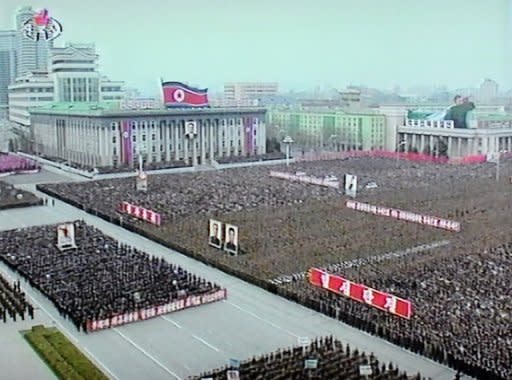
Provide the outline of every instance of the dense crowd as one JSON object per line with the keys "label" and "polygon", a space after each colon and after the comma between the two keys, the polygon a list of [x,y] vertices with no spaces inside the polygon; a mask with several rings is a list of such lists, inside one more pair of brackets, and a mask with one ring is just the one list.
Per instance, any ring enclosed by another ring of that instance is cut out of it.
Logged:
{"label": "dense crowd", "polygon": [[61,252],[56,245],[57,225],[53,225],[6,231],[0,233],[0,258],[12,269],[27,279],[31,285],[43,292],[55,305],[61,314],[70,318],[77,328],[85,329],[87,321],[103,319],[121,314],[133,312],[153,306],[159,306],[192,295],[202,295],[221,288],[217,285],[191,274],[182,268],[118,242],[82,222],[75,223],[75,236],[77,249]]}
{"label": "dense crowd", "polygon": [[13,154],[0,153],[0,174],[9,173],[16,173],[26,171],[39,170],[40,168],[37,162],[33,161],[24,157]]}
{"label": "dense crowd", "polygon": [[26,299],[26,295],[21,289],[21,285],[19,280],[12,284],[0,274],[0,317],[4,323],[10,318],[15,322],[19,316],[23,321],[27,315],[34,319],[34,308]]}
{"label": "dense crowd", "polygon": [[[507,159],[501,162],[501,181],[495,182],[495,164],[461,165],[437,165],[400,161],[398,169],[393,159],[349,158],[335,161],[303,162],[287,166],[260,167],[167,176],[149,176],[149,193],[137,193],[133,179],[120,179],[81,184],[48,185],[62,196],[116,216],[115,206],[124,200],[161,212],[165,223],[159,228],[134,220],[128,221],[165,240],[171,241],[212,261],[227,265],[240,272],[266,280],[286,276],[288,280],[274,283],[280,290],[308,305],[411,349],[486,379],[510,378],[511,342],[510,324],[512,297],[506,279],[511,277],[510,254],[495,249],[510,240],[511,211],[510,200],[512,167]],[[462,232],[454,233],[350,210],[343,206],[346,199],[339,190],[269,177],[269,170],[300,171],[319,177],[334,175],[342,182],[345,173],[357,175],[359,184],[357,200],[461,221]],[[406,321],[314,288],[307,284],[302,274],[311,266],[323,266],[352,279],[411,300],[415,306],[413,320]],[[239,226],[239,246],[249,254],[233,258],[209,247],[206,230],[207,220],[213,218]],[[414,250],[405,255],[389,254],[386,259],[368,260],[364,258],[410,249],[424,244],[440,244],[437,248]],[[378,183],[378,188],[364,188],[370,182]]]}
{"label": "dense crowd", "polygon": [[[386,364],[382,363],[372,354],[367,354],[356,349],[351,349],[349,345],[345,345],[340,341],[331,336],[315,339],[308,347],[296,347],[280,350],[269,354],[244,361],[239,366],[221,368],[191,379],[196,380],[210,378],[214,380],[229,379],[228,371],[237,371],[241,380],[301,380],[305,379],[322,380],[422,380],[421,374],[409,376],[391,363]],[[371,374],[367,376],[360,374],[360,366],[370,366]],[[311,361],[316,361],[317,368],[306,368],[315,366]]]}
{"label": "dense crowd", "polygon": [[0,209],[5,209],[13,207],[19,207],[39,204],[43,203],[35,195],[29,192],[22,190],[16,188],[12,185],[3,181],[0,181]]}

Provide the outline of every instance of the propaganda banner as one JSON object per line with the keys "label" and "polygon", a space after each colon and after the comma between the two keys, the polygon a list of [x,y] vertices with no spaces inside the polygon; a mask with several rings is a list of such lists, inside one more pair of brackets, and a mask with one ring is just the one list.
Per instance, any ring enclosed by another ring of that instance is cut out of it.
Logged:
{"label": "propaganda banner", "polygon": [[345,207],[358,211],[369,213],[376,215],[390,217],[398,220],[402,220],[421,224],[456,232],[460,232],[461,227],[459,222],[436,217],[432,216],[419,214],[392,208],[382,206],[378,206],[352,200],[348,200]]}
{"label": "propaganda banner", "polygon": [[412,302],[387,293],[373,289],[365,285],[353,282],[338,275],[330,274],[318,268],[311,268],[308,273],[309,281],[312,285],[323,288],[335,293],[349,298],[403,318],[410,319],[412,315]]}
{"label": "propaganda banner", "polygon": [[123,202],[119,205],[118,210],[119,212],[124,213],[152,224],[159,226],[161,225],[161,214],[155,212],[126,202]]}
{"label": "propaganda banner", "polygon": [[117,315],[101,320],[88,320],[86,323],[86,328],[88,332],[92,332],[113,327],[115,327],[141,320],[145,320],[173,312],[222,300],[227,298],[227,289],[221,289],[210,293],[197,296],[189,296],[185,298],[175,300],[167,304],[158,306],[151,307],[132,312]]}

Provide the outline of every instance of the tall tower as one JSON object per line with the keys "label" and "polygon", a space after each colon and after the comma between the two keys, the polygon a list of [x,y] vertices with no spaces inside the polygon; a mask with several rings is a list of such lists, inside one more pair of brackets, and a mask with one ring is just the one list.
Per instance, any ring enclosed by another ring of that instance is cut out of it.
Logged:
{"label": "tall tower", "polygon": [[[16,33],[13,29],[9,31],[0,31],[0,104],[0,108],[6,107],[8,103],[8,86],[13,83],[16,75],[15,46],[16,48]],[[0,119],[3,117],[0,114]]]}
{"label": "tall tower", "polygon": [[53,46],[53,41],[49,41],[41,40],[36,42],[24,37],[22,31],[24,22],[33,17],[34,15],[34,11],[31,7],[27,6],[19,9],[16,15],[16,20],[17,42],[16,47],[17,65],[17,76],[20,76],[34,70],[47,70],[49,51]]}

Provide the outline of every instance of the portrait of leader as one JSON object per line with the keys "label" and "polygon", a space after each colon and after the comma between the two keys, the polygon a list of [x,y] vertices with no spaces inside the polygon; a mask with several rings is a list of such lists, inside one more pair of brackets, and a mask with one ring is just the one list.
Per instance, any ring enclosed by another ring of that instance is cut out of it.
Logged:
{"label": "portrait of leader", "polygon": [[209,245],[210,245],[216,248],[221,248],[222,246],[222,230],[221,226],[222,226],[221,222],[211,219],[210,218],[209,225]]}
{"label": "portrait of leader", "polygon": [[226,224],[225,231],[225,242],[224,247],[225,251],[235,254],[239,253],[238,252],[238,227],[234,226],[235,225]]}

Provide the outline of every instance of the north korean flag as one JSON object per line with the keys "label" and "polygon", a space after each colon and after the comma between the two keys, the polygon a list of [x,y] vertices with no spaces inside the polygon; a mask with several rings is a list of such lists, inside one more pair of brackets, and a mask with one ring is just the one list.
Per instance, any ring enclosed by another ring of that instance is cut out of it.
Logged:
{"label": "north korean flag", "polygon": [[202,89],[194,88],[180,82],[162,82],[163,96],[165,106],[169,108],[205,107],[209,107],[208,96],[208,89]]}

